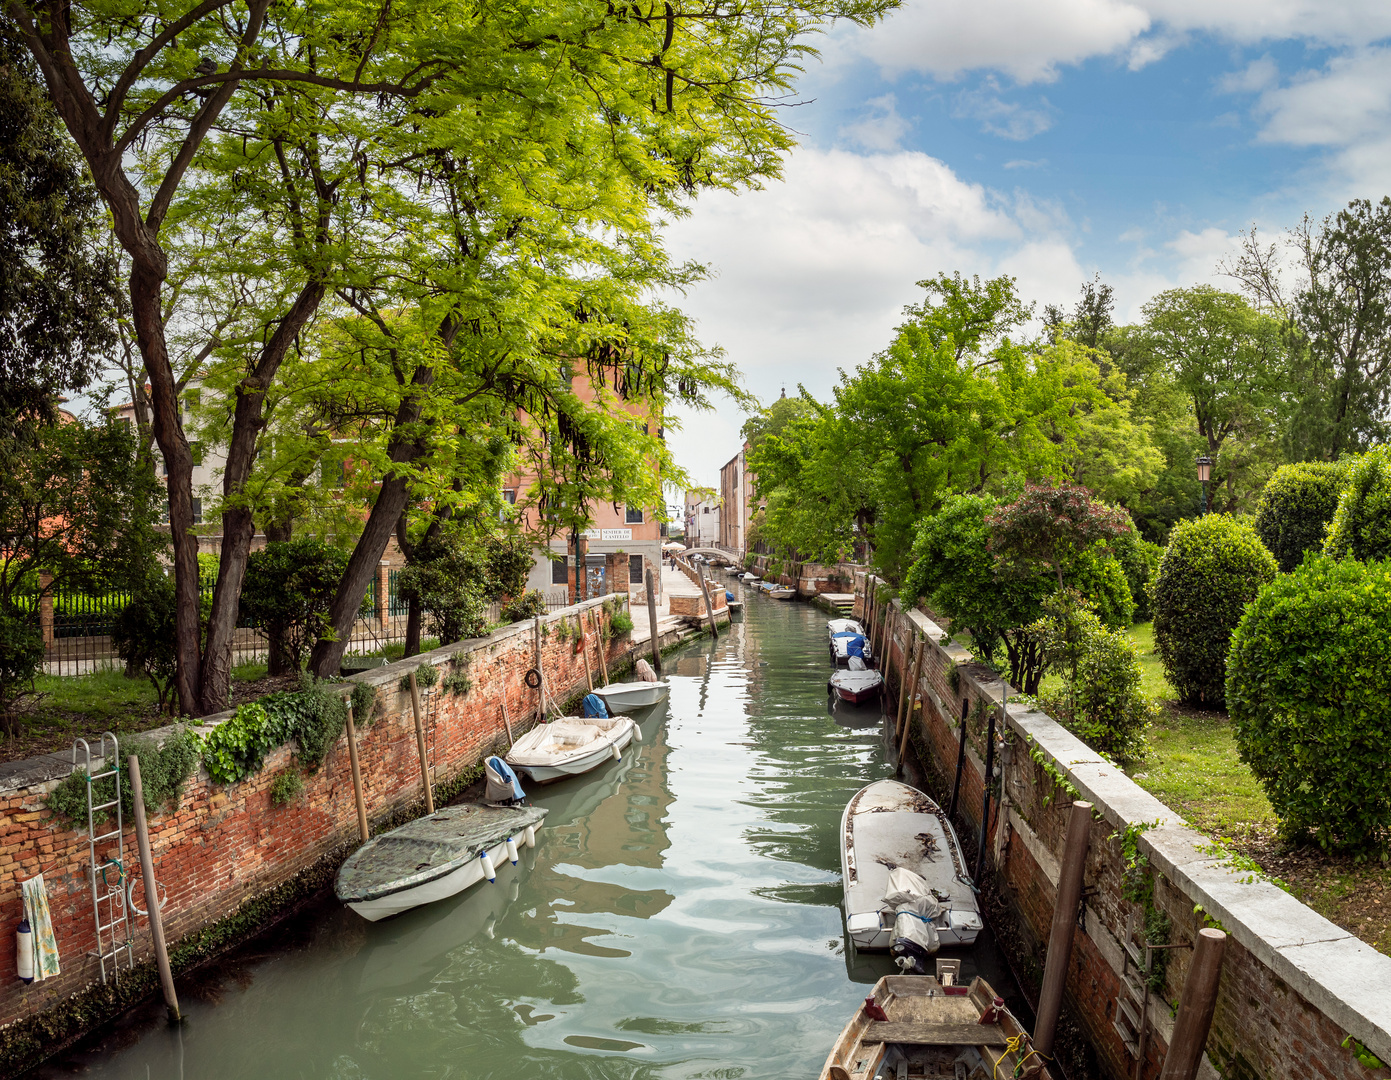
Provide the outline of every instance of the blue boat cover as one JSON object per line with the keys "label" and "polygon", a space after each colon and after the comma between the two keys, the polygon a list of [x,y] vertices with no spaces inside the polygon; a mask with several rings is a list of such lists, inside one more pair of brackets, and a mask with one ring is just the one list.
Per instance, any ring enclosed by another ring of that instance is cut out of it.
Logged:
{"label": "blue boat cover", "polygon": [[486,766],[506,783],[510,783],[512,787],[512,798],[519,800],[525,799],[525,795],[518,778],[511,768],[501,757],[492,756],[487,759]]}
{"label": "blue boat cover", "polygon": [[831,635],[833,639],[838,639],[856,637],[862,636],[854,631],[841,631]]}
{"label": "blue boat cover", "polygon": [[591,718],[608,718],[610,714],[602,698],[590,692],[582,701],[581,712],[582,717]]}
{"label": "blue boat cover", "polygon": [[726,596],[727,602],[731,602],[735,600],[735,597],[732,591],[726,590]]}
{"label": "blue boat cover", "polygon": [[864,658],[864,651],[867,643],[865,637],[857,634],[847,643],[847,656]]}

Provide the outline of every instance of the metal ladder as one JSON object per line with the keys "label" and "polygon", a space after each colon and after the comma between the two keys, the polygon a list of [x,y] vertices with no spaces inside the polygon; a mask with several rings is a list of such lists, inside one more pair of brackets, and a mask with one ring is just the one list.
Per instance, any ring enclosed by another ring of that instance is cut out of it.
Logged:
{"label": "metal ladder", "polygon": [[[107,982],[107,964],[111,963],[113,981],[118,987],[121,956],[124,952],[127,970],[134,969],[133,940],[130,930],[124,852],[119,746],[114,734],[106,731],[102,737],[99,761],[110,768],[93,775],[91,748],[85,739],[77,738],[73,746],[73,765],[77,766],[79,745],[85,754],[89,850],[89,873],[92,895],[96,948],[88,954],[99,958],[103,983]],[[110,801],[94,804],[94,783],[113,776],[115,797]],[[95,818],[100,812],[114,810],[115,830],[99,835],[95,834]],[[99,869],[97,861],[97,844],[115,839],[117,857],[104,860]],[[114,885],[109,881],[112,871],[115,875]],[[106,753],[108,740],[112,751]]]}
{"label": "metal ladder", "polygon": [[1148,1023],[1149,983],[1153,960],[1153,951],[1146,942],[1143,949],[1134,942],[1135,920],[1132,912],[1127,917],[1124,937],[1122,943],[1124,956],[1121,977],[1122,991],[1117,1000],[1116,1014],[1113,1025],[1130,1056],[1136,1059],[1137,1072],[1143,1065],[1143,1058],[1148,1040]]}

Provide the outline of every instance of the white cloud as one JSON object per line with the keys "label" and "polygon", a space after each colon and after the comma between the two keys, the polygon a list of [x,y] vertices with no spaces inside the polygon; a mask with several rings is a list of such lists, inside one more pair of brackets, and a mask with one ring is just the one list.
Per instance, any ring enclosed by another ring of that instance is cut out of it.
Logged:
{"label": "white cloud", "polygon": [[1218,82],[1218,89],[1230,93],[1257,93],[1268,89],[1277,83],[1279,75],[1278,67],[1272,58],[1267,55],[1253,61],[1240,71],[1226,74]]}
{"label": "white cloud", "polygon": [[898,149],[902,138],[911,130],[911,122],[898,114],[896,98],[892,92],[866,101],[863,116],[855,123],[841,127],[838,133],[841,139],[853,145],[872,151],[890,151]]}
{"label": "white cloud", "polygon": [[1268,89],[1261,97],[1259,109],[1267,118],[1260,137],[1264,141],[1304,146],[1349,146],[1385,133],[1391,116],[1391,48],[1369,48],[1332,58],[1323,70],[1302,73],[1285,86]]}
{"label": "white cloud", "polygon": [[1026,169],[1042,168],[1048,164],[1046,159],[1029,160],[1023,159],[1016,159],[1005,162],[1002,167],[1007,170]]}
{"label": "white cloud", "polygon": [[979,120],[983,131],[1016,141],[1024,141],[1049,129],[1053,124],[1052,111],[1046,99],[1039,98],[1039,106],[1029,107],[1004,100],[1000,95],[1000,87],[992,77],[981,88],[962,91],[955,96],[952,113],[954,117]]}

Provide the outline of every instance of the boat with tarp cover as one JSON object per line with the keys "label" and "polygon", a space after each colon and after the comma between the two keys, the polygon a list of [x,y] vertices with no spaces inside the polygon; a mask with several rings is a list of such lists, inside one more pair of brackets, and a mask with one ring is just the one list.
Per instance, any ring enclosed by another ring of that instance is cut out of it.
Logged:
{"label": "boat with tarp cover", "polygon": [[349,857],[338,872],[335,889],[338,900],[365,918],[374,922],[424,904],[452,896],[496,873],[493,868],[504,861],[516,861],[519,847],[534,846],[536,831],[546,814],[546,808],[466,803],[446,808],[371,839]]}

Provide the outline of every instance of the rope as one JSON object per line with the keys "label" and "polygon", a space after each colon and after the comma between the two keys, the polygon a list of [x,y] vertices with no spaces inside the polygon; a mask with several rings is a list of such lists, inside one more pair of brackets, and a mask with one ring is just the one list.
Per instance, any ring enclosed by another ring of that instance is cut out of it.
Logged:
{"label": "rope", "polygon": [[[992,1071],[992,1080],[999,1080],[999,1067],[1008,1055],[1016,1055],[1016,1062],[1010,1075],[1016,1078],[1021,1075],[1029,1058],[1036,1056],[1040,1057],[1040,1063],[1044,1062],[1044,1057],[1028,1043],[1029,1036],[1022,1032],[1007,1040],[1005,1050],[995,1062]],[[1017,1055],[1024,1049],[1028,1050],[1022,1057]]]}
{"label": "rope", "polygon": [[123,866],[120,860],[108,858],[102,865],[101,872],[103,885],[109,889],[111,888],[111,884],[107,878],[107,867],[112,866],[116,867],[118,874],[117,885],[126,879],[126,874]]}

